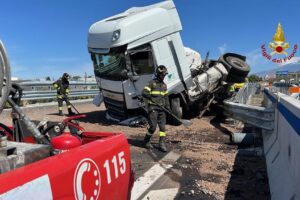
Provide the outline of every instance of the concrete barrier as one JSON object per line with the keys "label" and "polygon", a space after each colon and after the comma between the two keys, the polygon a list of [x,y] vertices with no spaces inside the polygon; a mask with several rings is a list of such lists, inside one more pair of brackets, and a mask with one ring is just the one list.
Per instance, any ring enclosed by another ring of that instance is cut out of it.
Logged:
{"label": "concrete barrier", "polygon": [[293,200],[300,199],[300,101],[281,93],[274,93],[267,89],[264,89],[264,106],[267,108],[275,108],[275,125],[273,133],[267,133],[263,131],[264,149],[266,159],[269,181],[271,196],[272,199],[276,200],[280,200],[284,199],[289,200]]}

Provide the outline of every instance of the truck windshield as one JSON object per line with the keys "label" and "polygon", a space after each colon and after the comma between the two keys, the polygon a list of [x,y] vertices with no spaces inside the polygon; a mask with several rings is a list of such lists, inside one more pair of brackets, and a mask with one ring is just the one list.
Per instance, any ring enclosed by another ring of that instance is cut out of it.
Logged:
{"label": "truck windshield", "polygon": [[118,48],[114,48],[107,54],[100,54],[92,53],[92,57],[94,65],[94,70],[95,76],[96,76],[110,80],[123,80],[127,79],[126,61],[124,56],[124,52],[120,49]]}

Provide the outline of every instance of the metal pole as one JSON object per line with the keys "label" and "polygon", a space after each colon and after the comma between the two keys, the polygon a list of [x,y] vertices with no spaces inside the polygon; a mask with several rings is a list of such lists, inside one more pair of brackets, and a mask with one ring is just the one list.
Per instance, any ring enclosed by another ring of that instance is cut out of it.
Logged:
{"label": "metal pole", "polygon": [[39,143],[44,144],[49,144],[49,142],[40,132],[37,128],[34,123],[32,123],[30,119],[29,119],[18,105],[10,98],[7,99],[8,103],[12,106],[12,110],[13,108],[17,114],[18,112],[20,119],[22,119],[23,120],[26,127],[33,135],[37,140]]}

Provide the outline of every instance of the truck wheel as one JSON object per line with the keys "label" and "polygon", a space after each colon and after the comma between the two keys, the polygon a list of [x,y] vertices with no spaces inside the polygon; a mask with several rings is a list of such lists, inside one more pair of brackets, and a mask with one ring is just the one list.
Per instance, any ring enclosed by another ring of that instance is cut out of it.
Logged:
{"label": "truck wheel", "polygon": [[180,99],[178,96],[177,98],[173,98],[171,101],[171,110],[173,114],[177,116],[177,117],[181,119],[182,117],[182,112],[183,114],[182,109],[182,107],[180,105]]}
{"label": "truck wheel", "polygon": [[228,77],[235,76],[240,76],[244,78],[247,76],[250,71],[250,69],[249,65],[245,62],[246,58],[247,57],[238,54],[230,53],[226,53],[219,58],[219,62],[221,62],[225,67],[228,71],[229,73]]}
{"label": "truck wheel", "polygon": [[8,59],[6,55],[6,52],[4,47],[1,41],[0,42],[0,112],[1,114],[2,110],[6,103],[10,88],[10,67]]}

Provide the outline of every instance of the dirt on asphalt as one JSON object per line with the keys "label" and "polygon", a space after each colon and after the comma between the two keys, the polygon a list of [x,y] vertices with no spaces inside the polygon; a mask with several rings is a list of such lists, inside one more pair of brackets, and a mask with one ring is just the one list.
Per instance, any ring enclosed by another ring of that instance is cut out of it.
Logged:
{"label": "dirt on asphalt", "polygon": [[[192,119],[193,124],[189,127],[167,125],[167,136],[168,147],[182,156],[173,167],[182,171],[182,177],[173,177],[180,182],[180,188],[178,197],[176,199],[239,199],[270,199],[268,182],[264,157],[257,155],[247,154],[243,153],[242,148],[230,143],[230,134],[233,132],[242,132],[242,128],[239,129],[223,123],[224,118],[220,117],[216,117],[212,114],[209,114],[200,119]],[[82,113],[86,114],[87,118],[81,120],[80,125],[90,131],[103,131],[124,132],[130,141],[141,141],[146,131],[146,127],[137,127],[133,128],[114,124],[105,119],[105,114],[104,107],[98,108],[90,103],[76,105],[77,109]],[[26,110],[25,111],[31,120],[40,120],[46,117],[52,121],[62,121],[64,117],[57,116],[56,106]],[[0,114],[0,122],[6,124],[11,124],[11,120],[7,116],[9,115]],[[158,138],[158,134],[156,133],[152,141],[157,144]],[[147,150],[141,149],[137,146],[131,146],[138,149],[143,152]]]}

